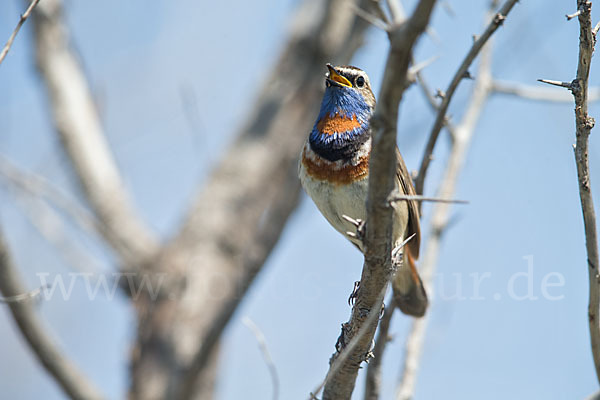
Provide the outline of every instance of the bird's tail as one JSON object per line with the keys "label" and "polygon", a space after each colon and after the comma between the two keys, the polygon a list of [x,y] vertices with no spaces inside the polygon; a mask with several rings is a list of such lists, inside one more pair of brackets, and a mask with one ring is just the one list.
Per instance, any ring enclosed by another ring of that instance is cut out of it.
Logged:
{"label": "bird's tail", "polygon": [[399,270],[397,271],[392,283],[394,298],[397,305],[403,313],[416,317],[421,317],[424,315],[428,305],[428,300],[426,292],[421,279],[416,268],[415,261],[410,252],[410,246],[405,246],[403,250],[403,263]]}

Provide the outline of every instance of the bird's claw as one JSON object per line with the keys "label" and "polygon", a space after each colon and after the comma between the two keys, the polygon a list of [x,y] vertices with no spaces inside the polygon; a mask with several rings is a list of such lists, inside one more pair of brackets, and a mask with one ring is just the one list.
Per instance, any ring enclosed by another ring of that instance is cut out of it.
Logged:
{"label": "bird's claw", "polygon": [[366,221],[365,221],[361,219],[355,219],[350,217],[346,215],[342,215],[342,218],[347,221],[351,223],[355,228],[355,232],[349,232],[351,231],[346,232],[347,235],[360,241],[362,241],[364,237],[366,229]]}
{"label": "bird's claw", "polygon": [[356,298],[357,298],[360,287],[360,281],[355,281],[353,289],[348,299],[348,305],[350,306],[354,306]]}

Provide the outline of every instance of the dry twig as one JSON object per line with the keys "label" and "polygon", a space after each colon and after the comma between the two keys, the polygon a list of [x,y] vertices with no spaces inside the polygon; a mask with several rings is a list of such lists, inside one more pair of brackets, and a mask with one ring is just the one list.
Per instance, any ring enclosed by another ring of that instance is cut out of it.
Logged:
{"label": "dry twig", "polygon": [[277,400],[279,397],[279,387],[280,389],[279,379],[276,366],[275,365],[268,349],[267,343],[263,333],[257,325],[248,317],[244,317],[242,321],[253,334],[255,337],[263,358],[268,369],[271,377],[273,388],[273,400]]}
{"label": "dry twig", "polygon": [[21,15],[20,19],[1,52],[0,53],[0,64],[3,62],[11,47],[17,34],[22,26],[30,15],[33,10],[40,0],[32,0],[25,12],[25,13]]}
{"label": "dry twig", "polygon": [[445,92],[445,95],[439,107],[438,113],[430,134],[421,162],[417,178],[415,182],[415,187],[417,194],[423,194],[424,183],[428,168],[432,158],[433,151],[441,130],[445,123],[446,114],[451,100],[459,84],[466,75],[470,66],[485,44],[496,30],[501,26],[509,13],[518,0],[507,0],[496,15],[489,23],[484,31],[474,42],[458,69]]}

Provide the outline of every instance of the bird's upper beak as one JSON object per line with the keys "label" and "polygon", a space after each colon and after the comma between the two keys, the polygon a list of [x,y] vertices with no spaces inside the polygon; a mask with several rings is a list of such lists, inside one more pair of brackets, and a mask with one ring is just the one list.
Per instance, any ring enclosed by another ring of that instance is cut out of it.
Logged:
{"label": "bird's upper beak", "polygon": [[346,78],[338,73],[332,65],[328,63],[326,65],[329,71],[329,76],[328,74],[327,81],[329,82],[333,85],[343,87],[352,87],[352,85],[350,81]]}

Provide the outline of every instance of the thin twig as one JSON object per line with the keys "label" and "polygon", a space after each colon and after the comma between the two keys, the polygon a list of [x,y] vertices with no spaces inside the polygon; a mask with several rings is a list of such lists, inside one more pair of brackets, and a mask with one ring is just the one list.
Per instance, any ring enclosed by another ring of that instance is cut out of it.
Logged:
{"label": "thin twig", "polygon": [[33,300],[40,296],[43,293],[44,289],[48,288],[51,286],[48,284],[35,289],[28,292],[23,293],[7,297],[0,297],[0,303],[6,304],[23,302]]}
{"label": "thin twig", "polygon": [[[572,96],[567,92],[563,90],[545,88],[513,82],[494,80],[493,85],[493,92],[496,93],[516,96],[525,99],[538,101],[559,102],[572,102],[573,100]],[[600,100],[600,88],[596,87],[594,88],[590,88],[588,92],[588,101],[591,102]],[[561,82],[561,87],[563,87]]]}
{"label": "thin twig", "polygon": [[565,82],[553,80],[543,79],[538,79],[539,82],[545,83],[551,85],[565,88],[572,89],[572,82]]}
{"label": "thin twig", "polygon": [[95,216],[73,199],[65,192],[57,187],[40,175],[22,170],[6,158],[0,155],[0,179],[4,179],[11,188],[17,190],[25,195],[38,199],[45,199],[52,205],[69,217],[78,227],[94,236],[106,228]]}
{"label": "thin twig", "polygon": [[248,317],[243,317],[242,322],[253,334],[257,342],[259,349],[267,367],[269,371],[271,377],[273,388],[273,400],[279,399],[280,384],[277,369],[272,358],[270,353],[268,349],[267,343],[264,335],[258,326]]}
{"label": "thin twig", "polygon": [[75,400],[95,400],[104,398],[99,391],[65,355],[62,351],[58,349],[55,342],[50,336],[47,329],[39,319],[31,302],[19,300],[21,295],[32,293],[25,290],[17,270],[12,261],[2,233],[0,233],[0,291],[5,299],[9,299],[8,305],[12,315],[21,333],[28,343],[32,351],[49,374],[53,377],[68,397]]}
{"label": "thin twig", "polygon": [[393,193],[389,198],[390,203],[391,202],[407,201],[428,202],[440,203],[461,204],[468,204],[469,202],[465,200],[449,199],[440,198],[434,197],[430,197],[419,195],[406,195],[395,193]]}
{"label": "thin twig", "polygon": [[358,16],[362,18],[369,23],[374,26],[384,31],[388,31],[388,25],[377,17],[370,13],[364,10],[357,5],[353,3],[349,3],[350,6],[356,14]]}
{"label": "thin twig", "polygon": [[578,17],[581,13],[581,9],[578,9],[575,13],[571,14],[566,14],[565,16],[568,21],[569,21],[574,18]]}
{"label": "thin twig", "polygon": [[33,10],[40,0],[32,0],[24,14],[21,15],[20,19],[5,45],[0,54],[0,64],[3,62],[11,47],[17,34],[22,26],[30,15]]}
{"label": "thin twig", "polygon": [[416,194],[423,194],[424,183],[428,168],[432,159],[433,151],[441,130],[444,125],[447,111],[451,100],[459,84],[464,78],[472,62],[492,35],[503,23],[509,13],[518,0],[507,0],[496,15],[492,19],[484,31],[474,42],[458,69],[446,90],[435,121],[432,128],[421,162],[417,178],[415,182]]}

